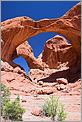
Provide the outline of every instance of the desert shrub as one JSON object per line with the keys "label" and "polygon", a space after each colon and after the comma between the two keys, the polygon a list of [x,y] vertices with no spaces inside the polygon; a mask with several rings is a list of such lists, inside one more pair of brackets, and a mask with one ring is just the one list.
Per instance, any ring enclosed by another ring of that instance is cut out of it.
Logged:
{"label": "desert shrub", "polygon": [[20,99],[19,101],[17,97],[15,100],[16,101],[10,101],[6,102],[4,107],[3,108],[3,112],[4,114],[3,115],[5,119],[9,119],[15,121],[15,120],[18,121],[22,121],[22,115],[25,111],[20,105]]}
{"label": "desert shrub", "polygon": [[2,100],[10,100],[10,98],[9,98],[11,93],[10,92],[9,90],[4,84],[0,83],[1,92],[1,96]]}
{"label": "desert shrub", "polygon": [[0,84],[1,88],[1,113],[2,117],[6,120],[18,121],[22,121],[22,114],[26,111],[21,107],[20,103],[20,99],[18,95],[17,98],[13,101],[10,100],[10,92],[8,88],[3,84],[2,83]]}
{"label": "desert shrub", "polygon": [[9,90],[4,84],[0,83],[1,95],[1,115],[3,115],[3,107],[4,107],[6,102],[10,101],[10,91]]}
{"label": "desert shrub", "polygon": [[63,122],[65,119],[67,115],[68,114],[64,111],[64,107],[61,103],[60,109],[59,107],[58,119],[59,121]]}
{"label": "desert shrub", "polygon": [[51,97],[44,103],[43,108],[43,113],[45,116],[49,116],[50,117],[54,120],[54,119],[57,114],[58,104],[58,99],[60,98],[54,97],[53,96]]}
{"label": "desert shrub", "polygon": [[58,97],[51,96],[44,104],[42,110],[43,115],[50,117],[51,117],[51,118],[53,121],[57,119],[57,120],[62,121],[64,121],[66,117],[66,111],[65,113],[63,105],[61,105]]}

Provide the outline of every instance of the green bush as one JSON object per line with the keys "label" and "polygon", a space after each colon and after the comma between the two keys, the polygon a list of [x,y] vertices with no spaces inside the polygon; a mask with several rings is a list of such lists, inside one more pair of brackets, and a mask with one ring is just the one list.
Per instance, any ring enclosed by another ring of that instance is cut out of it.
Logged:
{"label": "green bush", "polygon": [[58,115],[58,120],[62,122],[65,120],[67,114],[66,113],[64,110],[64,106],[61,104]]}
{"label": "green bush", "polygon": [[1,92],[1,96],[2,100],[10,100],[10,98],[9,98],[11,94],[9,90],[4,84],[0,83]]}
{"label": "green bush", "polygon": [[22,121],[22,115],[25,111],[20,105],[20,100],[19,96],[13,101],[10,100],[10,92],[8,88],[6,88],[6,86],[1,83],[0,85],[1,87],[1,113],[2,117],[6,120],[18,121]]}
{"label": "green bush", "polygon": [[20,105],[20,100],[19,102],[18,98],[16,98],[15,101],[10,101],[6,102],[4,108],[3,106],[3,111],[4,115],[2,115],[6,118],[4,119],[9,119],[15,121],[15,120],[18,121],[22,121],[22,115],[25,111]]}
{"label": "green bush", "polygon": [[6,88],[6,86],[4,84],[0,83],[1,95],[1,114],[3,117],[3,107],[4,107],[6,102],[10,101],[10,92],[8,88]]}
{"label": "green bush", "polygon": [[43,108],[42,112],[43,110],[43,115],[50,117],[51,117],[51,118],[53,121],[56,120],[56,119],[60,121],[64,121],[66,117],[66,111],[65,113],[63,105],[60,104],[59,99],[60,98],[52,96],[44,103]]}

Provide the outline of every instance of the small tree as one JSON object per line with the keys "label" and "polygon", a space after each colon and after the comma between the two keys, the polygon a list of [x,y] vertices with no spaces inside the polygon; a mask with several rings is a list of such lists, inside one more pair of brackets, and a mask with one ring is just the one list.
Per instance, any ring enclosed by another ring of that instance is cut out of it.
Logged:
{"label": "small tree", "polygon": [[8,88],[3,84],[2,83],[0,84],[1,88],[1,113],[2,117],[6,120],[10,120],[9,119],[13,121],[22,121],[22,115],[25,111],[20,105],[20,98],[18,95],[17,98],[13,101],[11,101],[10,98],[10,92]]}
{"label": "small tree", "polygon": [[44,103],[43,108],[42,112],[43,110],[43,115],[51,117],[51,118],[53,121],[56,120],[56,119],[61,121],[65,120],[66,116],[63,106],[62,107],[59,101],[59,97],[56,97],[52,96]]}

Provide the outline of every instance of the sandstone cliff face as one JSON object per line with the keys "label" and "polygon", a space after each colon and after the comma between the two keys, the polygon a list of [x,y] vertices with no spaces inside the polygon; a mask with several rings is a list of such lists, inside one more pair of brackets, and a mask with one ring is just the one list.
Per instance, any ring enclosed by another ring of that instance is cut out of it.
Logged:
{"label": "sandstone cliff face", "polygon": [[65,38],[61,36],[58,36],[58,35],[54,37],[53,38],[48,40],[45,45],[44,50],[42,54],[42,61],[45,62],[46,62],[46,63],[49,67],[50,68],[54,69],[55,67],[55,69],[61,66],[61,64],[65,64],[64,63],[68,65],[66,66],[70,66],[68,67],[73,66],[74,66],[76,62],[77,58],[77,57],[76,53],[75,53],[73,48],[71,44],[69,44]]}
{"label": "sandstone cliff face", "polygon": [[[4,46],[2,46],[2,58],[4,61],[11,62],[13,57],[12,56],[17,46],[18,46],[22,43],[26,41],[29,37],[29,35],[33,33],[33,31],[29,29],[32,29],[32,27],[31,27],[33,22],[32,22],[33,20],[27,17],[19,17],[9,20],[6,21],[1,23],[2,29],[1,28],[1,33],[2,39],[4,43]],[[27,26],[26,24],[27,22]],[[24,25],[25,23],[25,27]]]}
{"label": "sandstone cliff face", "polygon": [[[1,23],[1,39],[2,37],[1,44],[2,51],[1,56],[2,60],[7,62],[14,66],[16,65],[11,61],[18,56],[20,56],[20,55],[24,57],[28,63],[30,68],[33,69],[38,69],[45,70],[45,68],[52,69],[60,68],[63,64],[68,67],[71,72],[68,74],[73,74],[74,72],[74,75],[78,73],[80,73],[80,66],[81,50],[80,52],[81,46],[81,32],[80,28],[81,22],[81,6],[79,2],[76,6],[75,6],[70,10],[63,16],[59,18],[55,19],[44,19],[37,21],[35,21],[28,17],[18,17],[2,22]],[[36,59],[33,54],[32,50],[28,43],[26,43],[27,40],[32,37],[43,32],[55,32],[59,34],[62,34],[63,36],[57,36],[51,39],[46,42],[45,47],[42,53],[42,56],[39,57],[39,59]],[[70,42],[70,44],[67,43],[67,40],[71,41]],[[63,37],[64,36],[66,37],[66,39]],[[66,72],[65,76],[67,74]]]}

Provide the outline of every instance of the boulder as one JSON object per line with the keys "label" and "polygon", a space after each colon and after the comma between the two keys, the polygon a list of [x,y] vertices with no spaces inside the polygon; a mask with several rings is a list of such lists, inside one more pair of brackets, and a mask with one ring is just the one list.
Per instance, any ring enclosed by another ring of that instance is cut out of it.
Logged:
{"label": "boulder", "polygon": [[39,85],[43,85],[43,81],[39,81],[38,83]]}
{"label": "boulder", "polygon": [[65,90],[66,88],[67,87],[63,84],[61,84],[57,86],[57,90],[61,91],[59,90]]}
{"label": "boulder", "polygon": [[13,67],[6,62],[1,61],[1,71],[7,71],[5,72],[13,71]]}
{"label": "boulder", "polygon": [[33,110],[32,108],[31,114],[35,116],[40,116],[41,114],[41,109],[39,108],[34,108]]}
{"label": "boulder", "polygon": [[61,84],[67,85],[68,83],[67,79],[63,78],[60,78],[56,79],[56,83],[57,81],[60,85]]}

